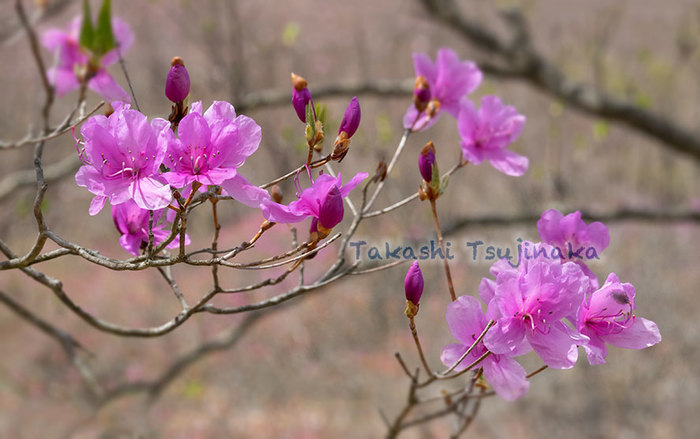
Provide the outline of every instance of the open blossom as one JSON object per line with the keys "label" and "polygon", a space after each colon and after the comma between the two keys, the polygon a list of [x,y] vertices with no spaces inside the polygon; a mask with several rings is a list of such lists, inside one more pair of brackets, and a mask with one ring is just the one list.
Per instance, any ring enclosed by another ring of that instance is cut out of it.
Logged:
{"label": "open blossom", "polygon": [[310,216],[317,219],[319,225],[326,229],[330,229],[336,225],[342,220],[344,211],[342,201],[356,186],[369,175],[364,172],[359,172],[343,186],[341,173],[335,178],[327,174],[322,174],[312,182],[312,186],[305,189],[299,194],[297,200],[293,201],[288,205],[279,204],[269,200],[264,201],[261,207],[264,217],[271,222],[282,223],[297,223]]}
{"label": "open blossom", "polygon": [[115,63],[134,42],[134,37],[127,23],[117,18],[112,19],[112,26],[117,46],[100,57],[92,54],[86,49],[80,46],[79,37],[82,19],[77,16],[65,30],[52,29],[45,32],[42,36],[42,44],[55,56],[55,65],[47,70],[48,81],[54,86],[57,95],[61,96],[79,87],[82,81],[86,81],[88,87],[110,102],[117,101],[130,102],[130,97],[105,69]]}
{"label": "open blossom", "polygon": [[579,309],[577,324],[579,331],[590,339],[583,346],[590,364],[603,364],[608,353],[606,343],[619,347],[633,349],[642,349],[654,345],[662,340],[657,325],[652,321],[633,315],[635,308],[635,288],[630,283],[621,283],[615,274],[611,273],[602,287],[588,296]]}
{"label": "open blossom", "polygon": [[[497,354],[511,354],[520,351],[525,343],[532,347],[549,367],[563,369],[573,367],[578,357],[577,345],[583,344],[586,338],[565,324],[561,319],[574,317],[589,286],[589,280],[577,264],[570,262],[563,263],[559,260],[539,258],[527,261],[519,266],[517,270],[500,267],[490,301],[487,316],[495,320],[496,324],[485,336],[484,343],[489,350]],[[484,288],[483,295],[490,296],[489,288]]]}
{"label": "open blossom", "polygon": [[167,151],[164,163],[170,170],[162,175],[173,187],[182,188],[196,181],[203,185],[221,185],[227,180],[233,179],[236,184],[237,168],[243,165],[246,159],[256,151],[261,141],[261,129],[253,119],[242,115],[237,116],[232,105],[228,102],[216,101],[202,114],[202,106],[200,101],[192,104],[191,111],[179,123],[176,137],[171,130],[168,122],[162,120],[159,141],[162,148]]}
{"label": "open blossom", "polygon": [[[112,213],[115,226],[121,235],[120,240],[120,244],[125,250],[138,257],[141,249],[147,245],[149,240],[148,226],[149,220],[149,211],[141,208],[132,199],[120,204],[112,207]],[[153,213],[152,232],[154,239],[154,245],[157,245],[164,241],[170,234],[170,230],[166,228],[164,224],[160,222],[164,212],[162,209]],[[177,248],[179,245],[179,240],[175,239],[166,248]],[[186,244],[191,243],[187,235],[184,240]]]}
{"label": "open blossom", "polygon": [[[479,300],[470,296],[463,295],[448,305],[446,318],[451,334],[460,342],[446,345],[443,349],[441,359],[445,366],[450,367],[465,354],[467,350],[476,340],[486,327],[488,320],[484,315]],[[524,395],[529,390],[529,385],[524,368],[512,356],[525,352],[518,352],[514,354],[493,354],[487,357],[479,364],[483,369],[484,376],[498,395],[507,400],[514,400]],[[454,370],[461,371],[488,351],[481,340],[475,347]]]}
{"label": "open blossom", "polygon": [[404,116],[404,127],[416,131],[427,129],[435,123],[442,111],[446,111],[457,119],[459,112],[459,103],[462,98],[473,91],[480,85],[483,75],[474,62],[460,61],[458,55],[452,49],[442,48],[438,50],[436,62],[432,62],[428,55],[421,53],[414,53],[413,58],[416,75],[419,79],[417,89],[418,99],[429,100],[424,111],[419,112],[415,105],[411,105]]}
{"label": "open blossom", "polygon": [[580,211],[565,215],[554,209],[544,211],[537,223],[538,234],[543,241],[560,249],[561,258],[571,260],[579,264],[584,272],[588,275],[591,281],[591,288],[595,290],[599,286],[597,277],[583,261],[584,255],[588,259],[596,258],[609,246],[610,237],[608,228],[602,222],[593,222],[587,225],[582,219]]}
{"label": "open blossom", "polygon": [[528,168],[529,162],[527,158],[506,149],[508,145],[519,137],[526,119],[516,111],[515,107],[503,105],[500,99],[495,96],[484,96],[481,101],[481,108],[477,110],[472,102],[466,99],[462,101],[458,118],[458,126],[464,158],[476,166],[486,159],[496,169],[510,176],[522,176]]}
{"label": "open blossom", "polygon": [[573,254],[583,248],[593,247],[598,255],[609,245],[610,237],[608,228],[601,222],[593,222],[587,225],[581,218],[581,213],[577,211],[565,216],[557,210],[551,209],[544,212],[537,224],[537,230],[542,241],[560,248],[570,250],[561,256],[567,258],[572,258]]}
{"label": "open blossom", "polygon": [[131,110],[128,105],[119,105],[109,117],[100,115],[91,117],[81,128],[82,142],[78,141],[78,146],[83,145],[79,155],[84,164],[76,174],[75,178],[78,185],[86,188],[95,195],[89,210],[91,215],[97,214],[103,207],[107,198],[113,206],[121,204],[132,198],[141,209],[156,210],[167,206],[172,198],[170,188],[158,174],[158,169],[163,160],[165,151],[158,146],[157,135],[159,123],[156,119],[149,125],[146,116],[135,110]]}

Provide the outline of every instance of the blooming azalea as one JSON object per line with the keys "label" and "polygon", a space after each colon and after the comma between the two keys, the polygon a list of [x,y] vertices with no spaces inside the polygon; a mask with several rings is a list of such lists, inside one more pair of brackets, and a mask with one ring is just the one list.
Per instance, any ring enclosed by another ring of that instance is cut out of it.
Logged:
{"label": "blooming azalea", "polygon": [[486,159],[496,169],[510,176],[522,176],[528,168],[529,162],[527,158],[506,149],[508,145],[519,137],[526,119],[516,111],[514,107],[503,105],[500,99],[495,96],[484,96],[481,101],[481,108],[477,111],[472,102],[465,99],[461,103],[458,119],[458,130],[462,139],[461,144],[464,158],[476,166]]}
{"label": "blooming azalea", "polygon": [[[446,345],[442,350],[441,359],[445,366],[450,367],[460,359],[476,340],[486,327],[488,321],[483,313],[479,299],[464,295],[459,297],[447,307],[446,319],[451,333],[460,342]],[[514,354],[491,354],[480,363],[484,376],[498,395],[507,400],[514,400],[524,395],[529,390],[529,385],[524,368],[513,358]],[[470,353],[454,370],[459,371],[463,370],[488,351],[481,340]],[[525,352],[517,352],[518,355]]]}
{"label": "blooming azalea", "polygon": [[[561,320],[575,315],[589,286],[588,278],[576,263],[569,262],[563,263],[559,260],[539,258],[521,263],[517,270],[500,267],[490,302],[487,316],[495,320],[495,325],[485,336],[484,345],[495,354],[512,354],[521,350],[523,343],[529,344],[549,367],[564,369],[572,367],[575,363],[578,355],[577,346],[585,341],[586,337],[573,330]],[[488,297],[490,293],[488,288],[484,288],[483,294]]]}
{"label": "blooming azalea", "polygon": [[582,260],[584,256],[589,259],[596,257],[609,245],[610,237],[608,228],[602,222],[593,222],[587,225],[581,218],[581,213],[577,211],[565,216],[554,208],[544,212],[537,224],[538,233],[542,241],[557,247],[560,251],[561,258],[571,260],[578,263],[591,280],[591,288],[598,289],[598,279]]}
{"label": "blooming azalea", "polygon": [[319,225],[326,229],[330,229],[336,225],[342,220],[344,212],[342,201],[356,186],[369,175],[364,172],[359,172],[343,186],[341,173],[335,178],[327,174],[322,174],[312,182],[312,186],[305,189],[297,195],[298,199],[287,205],[280,204],[266,199],[261,206],[264,217],[271,222],[282,223],[297,223],[310,216],[317,219]]}
{"label": "blooming azalea", "polygon": [[102,209],[107,198],[113,206],[133,199],[141,209],[156,210],[167,206],[172,198],[170,188],[158,174],[159,167],[163,160],[165,151],[158,146],[157,135],[162,121],[154,120],[150,125],[145,115],[124,105],[119,105],[109,117],[100,115],[91,117],[81,128],[82,142],[78,140],[78,146],[83,145],[79,155],[84,164],[76,174],[75,178],[78,185],[86,188],[95,195],[90,206],[89,214],[95,215]]}
{"label": "blooming azalea", "polygon": [[237,116],[232,105],[228,102],[216,101],[202,114],[202,106],[200,101],[192,104],[191,110],[179,123],[177,130],[177,137],[173,134],[169,123],[162,124],[159,139],[162,148],[167,151],[164,163],[170,170],[162,175],[172,186],[182,188],[196,181],[203,185],[221,185],[227,180],[234,179],[237,175],[237,168],[243,165],[246,159],[256,151],[261,141],[261,129],[253,119],[243,115]]}
{"label": "blooming azalea", "polygon": [[416,96],[422,102],[427,102],[425,110],[419,111],[414,104],[409,107],[404,117],[404,128],[416,131],[427,129],[434,124],[441,113],[445,111],[457,118],[460,110],[459,103],[462,98],[476,89],[480,85],[483,75],[474,62],[466,61],[460,61],[458,55],[452,49],[442,48],[438,50],[436,62],[433,63],[427,55],[422,53],[413,54],[414,67],[418,78]]}
{"label": "blooming azalea", "polygon": [[57,95],[61,96],[79,87],[82,82],[86,82],[88,87],[109,101],[117,101],[130,102],[130,97],[105,69],[115,63],[134,42],[134,36],[127,23],[117,18],[112,19],[112,27],[117,47],[100,56],[91,53],[79,44],[79,36],[82,21],[82,17],[76,17],[65,30],[52,29],[45,32],[42,36],[42,44],[55,56],[55,65],[47,70],[48,81],[54,86]]}
{"label": "blooming azalea", "polygon": [[[112,207],[112,213],[115,226],[121,235],[120,240],[120,244],[125,250],[138,257],[141,249],[145,248],[149,241],[148,225],[149,221],[149,211],[141,208],[132,199],[120,204]],[[157,245],[164,241],[170,234],[163,223],[159,223],[165,210],[154,211],[152,226],[152,232],[154,239],[154,244]],[[177,248],[179,245],[179,240],[174,240],[166,248]],[[185,239],[185,244],[190,244],[190,239],[186,234]]]}
{"label": "blooming azalea", "polygon": [[621,283],[615,274],[611,273],[602,287],[588,296],[579,309],[577,324],[579,331],[590,339],[583,346],[590,364],[604,364],[608,353],[606,343],[623,348],[638,349],[649,347],[661,341],[661,336],[657,325],[652,321],[633,315],[635,308],[635,287],[628,283]]}

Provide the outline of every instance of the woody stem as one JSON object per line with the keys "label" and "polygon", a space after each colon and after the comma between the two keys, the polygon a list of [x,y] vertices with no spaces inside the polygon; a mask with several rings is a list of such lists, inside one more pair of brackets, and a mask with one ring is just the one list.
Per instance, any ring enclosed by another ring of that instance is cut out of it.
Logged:
{"label": "woody stem", "polygon": [[409,322],[410,320],[409,326],[412,333],[417,350],[422,364],[425,369],[429,377],[434,375],[432,371],[428,365],[419,339],[413,317],[409,317]]}
{"label": "woody stem", "polygon": [[439,244],[442,251],[445,271],[448,287],[452,302],[456,300],[456,296],[454,288],[448,261],[447,258],[444,242],[439,223],[436,206],[436,202],[433,198],[430,201],[438,239]]}

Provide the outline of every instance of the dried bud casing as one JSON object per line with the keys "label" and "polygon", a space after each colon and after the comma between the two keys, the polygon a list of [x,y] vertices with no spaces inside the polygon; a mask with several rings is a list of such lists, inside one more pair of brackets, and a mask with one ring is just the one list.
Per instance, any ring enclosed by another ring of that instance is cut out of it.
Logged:
{"label": "dried bud casing", "polygon": [[424,281],[418,262],[414,261],[407,273],[404,283],[406,300],[415,305],[418,305],[424,288]]}
{"label": "dried bud casing", "polygon": [[418,165],[420,173],[424,181],[431,183],[433,176],[433,168],[436,161],[435,148],[432,140],[424,146],[419,155]]}
{"label": "dried bud casing", "polygon": [[383,181],[386,178],[388,169],[387,166],[386,162],[384,160],[380,160],[375,171],[372,181],[375,183]]}
{"label": "dried bud casing", "polygon": [[307,81],[302,77],[293,73],[291,75],[293,84],[292,97],[292,104],[298,117],[303,123],[307,123],[306,112],[307,105],[312,101],[311,94],[307,87]]}
{"label": "dried bud casing", "polygon": [[171,66],[166,79],[165,94],[168,99],[174,103],[181,103],[186,99],[190,91],[190,77],[184,63],[180,57],[174,57],[171,62]]}
{"label": "dried bud casing", "polygon": [[283,199],[283,195],[281,190],[279,186],[278,185],[274,185],[271,189],[271,197],[273,201],[277,203],[281,203]]}
{"label": "dried bud casing", "polygon": [[414,104],[416,108],[419,112],[423,112],[427,108],[428,104],[431,99],[431,93],[430,86],[427,80],[424,75],[420,75],[416,77],[414,88]]}

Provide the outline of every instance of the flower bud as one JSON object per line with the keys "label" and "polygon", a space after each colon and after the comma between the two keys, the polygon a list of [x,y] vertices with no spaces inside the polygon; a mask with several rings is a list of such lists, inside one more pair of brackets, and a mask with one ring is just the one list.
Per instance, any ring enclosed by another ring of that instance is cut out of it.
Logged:
{"label": "flower bud", "polygon": [[175,103],[183,102],[188,96],[190,89],[190,80],[188,72],[181,57],[174,57],[171,62],[171,67],[168,73],[166,81],[165,92],[166,97],[171,101]]}
{"label": "flower bud", "polygon": [[427,143],[421,151],[419,157],[418,164],[420,173],[424,181],[430,183],[432,180],[432,175],[433,167],[435,163],[436,159],[435,154],[435,148],[432,141]]}
{"label": "flower bud", "polygon": [[429,84],[427,80],[422,74],[416,77],[414,88],[414,104],[416,108],[419,112],[423,112],[428,107],[428,103],[431,99],[431,92]]}
{"label": "flower bud", "polygon": [[339,189],[336,185],[333,185],[327,194],[321,206],[320,207],[318,221],[319,219],[319,226],[325,229],[329,230],[341,222],[344,214],[343,199]]}
{"label": "flower bud", "polygon": [[351,138],[356,131],[360,123],[361,115],[361,111],[359,103],[357,97],[353,97],[348,106],[346,110],[340,126],[338,134],[340,135],[343,131],[347,134],[347,138]]}
{"label": "flower bud", "polygon": [[406,300],[410,302],[414,305],[418,305],[420,299],[423,291],[424,283],[423,277],[417,261],[414,261],[407,273],[404,284],[405,288],[405,294]]}
{"label": "flower bud", "polygon": [[292,99],[292,104],[296,112],[298,117],[303,123],[307,123],[306,116],[306,108],[312,99],[311,94],[307,87],[307,81],[302,77],[291,72],[292,84],[293,82]]}

